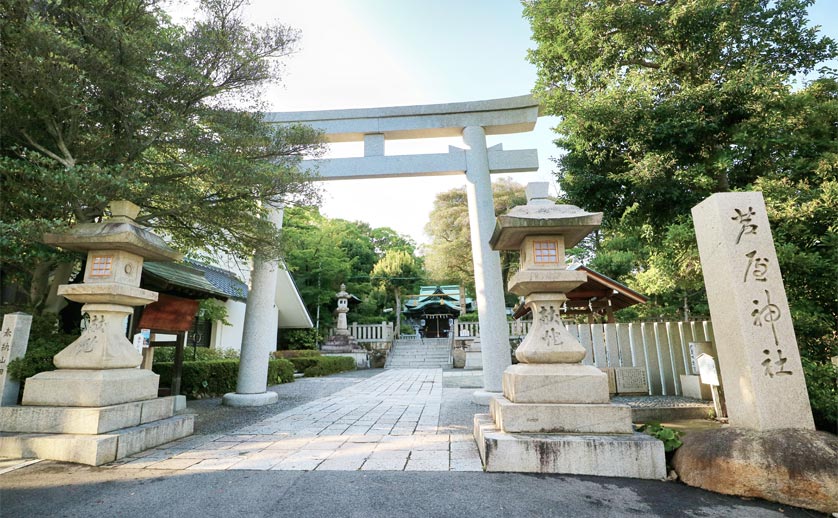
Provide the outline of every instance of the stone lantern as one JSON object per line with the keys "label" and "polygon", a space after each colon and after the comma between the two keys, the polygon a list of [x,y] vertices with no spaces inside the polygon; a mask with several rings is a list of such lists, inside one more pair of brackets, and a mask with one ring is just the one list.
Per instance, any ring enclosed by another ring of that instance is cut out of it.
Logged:
{"label": "stone lantern", "polygon": [[349,310],[348,305],[348,300],[350,295],[346,290],[346,285],[342,283],[340,287],[340,291],[335,295],[337,299],[337,307],[336,311],[338,315],[335,334],[339,336],[348,336],[350,333],[347,322],[347,314]]}
{"label": "stone lantern", "polygon": [[89,319],[82,335],[54,357],[55,371],[42,372],[26,380],[21,407],[4,407],[0,427],[3,432],[31,432],[26,435],[5,435],[0,438],[0,456],[29,456],[97,465],[191,434],[194,420],[192,416],[173,416],[177,397],[157,398],[159,376],[149,370],[139,369],[142,357],[126,337],[125,322],[135,306],[146,305],[157,300],[158,293],[139,288],[144,260],[169,261],[180,259],[182,255],[169,247],[162,239],[135,223],[140,208],[126,200],[110,204],[112,217],[99,223],[80,224],[61,234],[46,234],[43,242],[67,250],[88,252],[83,284],[61,284],[57,293],[71,300],[83,303],[82,311]]}
{"label": "stone lantern", "polygon": [[557,205],[547,198],[547,182],[527,185],[528,205],[516,207],[498,218],[490,244],[496,250],[516,250],[520,252],[520,268],[509,280],[509,291],[523,297],[532,314],[533,325],[515,353],[519,363],[508,367],[503,374],[503,394],[490,401],[490,414],[475,415],[475,434],[486,471],[503,471],[564,473],[645,478],[664,478],[665,461],[662,443],[646,434],[634,434],[629,406],[610,404],[607,375],[595,367],[582,364],[587,351],[562,323],[560,314],[567,292],[587,281],[585,272],[567,270],[565,263],[565,248],[574,246],[601,223],[602,214],[586,212],[572,205]]}

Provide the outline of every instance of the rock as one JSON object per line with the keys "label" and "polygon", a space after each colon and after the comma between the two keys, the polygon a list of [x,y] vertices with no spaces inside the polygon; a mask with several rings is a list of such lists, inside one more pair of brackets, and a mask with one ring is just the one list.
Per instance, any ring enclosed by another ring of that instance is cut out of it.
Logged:
{"label": "rock", "polygon": [[708,430],[689,433],[682,438],[684,443],[676,452],[673,459],[673,467],[685,484],[724,494],[758,498],[830,513],[838,511],[838,437],[830,433],[799,429],[786,429],[759,431],[737,428],[727,428],[719,430]]}

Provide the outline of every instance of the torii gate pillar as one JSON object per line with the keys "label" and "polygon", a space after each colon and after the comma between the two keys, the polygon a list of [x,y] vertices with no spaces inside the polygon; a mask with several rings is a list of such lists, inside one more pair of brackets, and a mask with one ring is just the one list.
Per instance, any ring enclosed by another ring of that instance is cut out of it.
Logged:
{"label": "torii gate pillar", "polygon": [[466,145],[466,186],[476,293],[480,330],[484,384],[483,390],[474,393],[474,401],[480,404],[487,404],[492,397],[502,392],[502,373],[511,363],[508,328],[506,321],[502,274],[499,252],[492,250],[489,243],[495,224],[495,214],[485,133],[481,126],[470,126],[463,129],[463,138]]}

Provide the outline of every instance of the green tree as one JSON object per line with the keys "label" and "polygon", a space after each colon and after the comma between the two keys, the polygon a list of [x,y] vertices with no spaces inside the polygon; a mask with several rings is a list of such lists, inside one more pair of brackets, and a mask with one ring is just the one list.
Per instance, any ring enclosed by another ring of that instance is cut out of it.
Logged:
{"label": "green tree", "polygon": [[395,301],[396,324],[395,329],[398,336],[401,324],[401,296],[404,289],[415,289],[419,285],[424,273],[420,261],[414,256],[404,250],[397,249],[386,252],[383,258],[377,262],[371,273],[371,278],[380,285],[392,289]]}
{"label": "green tree", "polygon": [[283,255],[286,265],[293,275],[309,313],[313,316],[320,315],[321,330],[331,325],[335,301],[334,296],[341,283],[345,283],[349,292],[359,297],[363,301],[348,315],[349,321],[382,320],[382,310],[387,302],[385,292],[379,283],[371,281],[370,277],[374,267],[388,251],[397,250],[404,251],[412,256],[415,250],[410,239],[386,227],[372,228],[367,223],[328,218],[321,215],[315,207],[290,207],[286,209],[283,231]]}
{"label": "green tree", "polygon": [[[806,10],[812,0],[722,2],[718,0],[641,2],[564,0],[524,1],[524,14],[530,21],[537,46],[529,55],[538,70],[537,92],[549,113],[561,116],[556,143],[567,152],[557,161],[559,182],[569,202],[605,213],[602,236],[591,266],[616,273],[619,280],[653,295],[658,307],[645,310],[670,315],[687,300],[693,309],[704,305],[689,209],[712,193],[731,190],[761,190],[766,200],[803,355],[820,366],[835,353],[837,312],[834,291],[836,246],[835,231],[836,211],[836,83],[830,70],[821,70],[821,77],[798,92],[792,89],[794,80],[836,54],[835,42],[818,34],[818,29],[807,25]],[[815,413],[828,421],[826,408],[838,408],[834,390],[829,405],[819,403]]]}
{"label": "green tree", "polygon": [[[453,282],[473,288],[474,279],[468,206],[465,189],[461,187],[437,194],[425,231],[432,238],[425,254],[426,267],[430,278],[439,283]],[[525,187],[508,177],[503,177],[492,183],[495,211],[496,216],[507,212],[512,208],[526,203]],[[517,260],[517,253],[501,252],[501,260],[504,280],[508,277],[510,269]]]}
{"label": "green tree", "polygon": [[66,0],[58,2],[0,0],[3,21],[0,27],[0,93],[2,100],[0,134],[0,171],[3,194],[0,209],[0,249],[5,279],[24,284],[32,281],[31,302],[38,305],[45,295],[44,280],[58,264],[56,283],[66,282],[73,256],[60,255],[39,244],[41,234],[103,217],[109,200],[128,199],[144,208],[139,221],[171,237],[175,246],[185,251],[210,248],[248,257],[256,247],[278,251],[278,232],[262,218],[269,205],[317,199],[311,182],[297,167],[302,155],[319,152],[319,134],[307,126],[270,127],[262,121],[261,86],[279,76],[280,59],[292,51],[299,34],[280,23],[249,27],[240,17],[243,0],[201,0],[196,20],[185,27],[172,22],[157,0]]}

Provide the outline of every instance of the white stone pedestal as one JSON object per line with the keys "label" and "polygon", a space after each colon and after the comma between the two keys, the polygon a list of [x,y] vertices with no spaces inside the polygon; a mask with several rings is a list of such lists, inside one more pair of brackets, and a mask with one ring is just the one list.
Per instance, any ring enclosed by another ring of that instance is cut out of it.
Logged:
{"label": "white stone pedestal", "polygon": [[251,394],[229,393],[225,394],[222,399],[222,404],[234,407],[247,407],[260,406],[277,403],[278,399],[278,394],[271,391],[266,391],[266,392]]}

